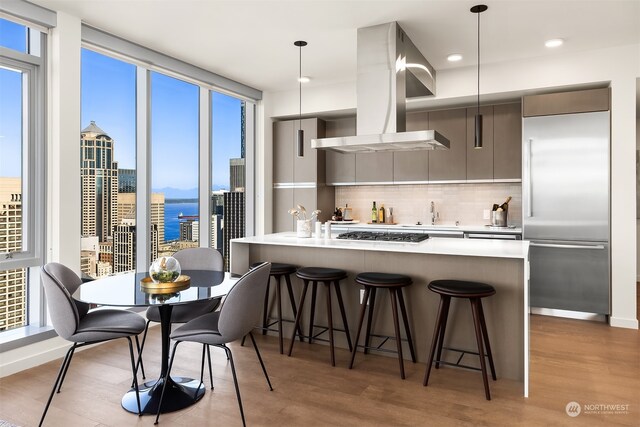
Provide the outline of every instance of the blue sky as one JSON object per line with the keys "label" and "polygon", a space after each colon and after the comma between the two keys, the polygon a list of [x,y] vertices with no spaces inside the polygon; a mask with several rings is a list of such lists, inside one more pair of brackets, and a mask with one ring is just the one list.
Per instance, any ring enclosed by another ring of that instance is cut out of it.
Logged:
{"label": "blue sky", "polygon": [[[22,84],[21,72],[0,68],[0,177],[21,177],[21,156],[22,124],[21,119],[22,97],[21,92]],[[0,46],[7,47],[22,52],[26,52],[26,31],[24,26],[0,19]]]}
{"label": "blue sky", "polygon": [[[198,105],[199,89],[195,85],[152,71],[151,87],[152,188],[171,187],[181,189],[198,188]],[[135,169],[136,113],[136,66],[86,49],[82,49],[81,90],[81,130],[93,121],[116,141],[114,157],[120,168]],[[212,150],[213,176],[212,187],[229,188],[229,158],[240,157],[241,123],[241,100],[213,91],[212,104],[213,145]],[[0,176],[21,176],[19,159],[21,147],[21,90],[19,73],[0,68]],[[25,27],[0,18],[0,45],[24,52],[26,48]]]}

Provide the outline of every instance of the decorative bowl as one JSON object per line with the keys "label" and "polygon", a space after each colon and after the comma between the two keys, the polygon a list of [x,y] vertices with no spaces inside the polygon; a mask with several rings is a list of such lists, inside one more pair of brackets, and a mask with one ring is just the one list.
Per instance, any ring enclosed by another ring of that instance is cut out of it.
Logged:
{"label": "decorative bowl", "polygon": [[167,283],[176,281],[180,275],[181,271],[180,263],[174,257],[161,257],[154,261],[150,267],[149,274],[154,283]]}

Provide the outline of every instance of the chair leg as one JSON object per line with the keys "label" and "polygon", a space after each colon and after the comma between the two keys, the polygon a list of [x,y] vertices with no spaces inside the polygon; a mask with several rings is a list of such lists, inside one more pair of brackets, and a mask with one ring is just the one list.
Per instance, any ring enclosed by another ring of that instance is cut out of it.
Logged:
{"label": "chair leg", "polygon": [[267,284],[265,292],[265,296],[263,306],[263,311],[262,334],[266,335],[267,331],[266,328],[268,327],[269,311],[269,298],[270,282],[271,278],[270,275],[267,279]]}
{"label": "chair leg", "polygon": [[423,386],[427,386],[431,370],[438,341],[440,330],[442,320],[443,322],[444,306],[444,298],[441,297],[435,326],[432,341],[428,360],[425,374],[423,382]]}
{"label": "chair leg", "polygon": [[280,354],[283,354],[283,342],[282,319],[282,313],[281,290],[281,275],[275,276],[276,282],[275,284],[276,288],[276,302],[277,314],[278,330],[279,348]]}
{"label": "chair leg", "polygon": [[142,376],[143,379],[146,379],[146,377],[142,357],[141,359],[141,354],[142,350],[138,336],[137,334],[135,337],[136,346],[138,354],[139,364],[139,366]]}
{"label": "chair leg", "polygon": [[200,383],[203,384],[204,376],[204,370],[206,351],[206,344],[203,344],[202,351],[201,364],[201,368]]}
{"label": "chair leg", "polygon": [[332,315],[331,292],[331,282],[324,282],[326,290],[327,317],[329,340],[330,349],[331,361],[332,366],[335,366],[334,336]]}
{"label": "chair leg", "polygon": [[68,360],[67,359],[66,364],[58,385],[57,393],[60,393],[62,385],[66,377],[67,372],[69,368],[71,361],[75,351],[75,349],[78,346],[74,344],[74,345],[71,349]]}
{"label": "chair leg", "polygon": [[130,353],[132,373],[133,378],[133,382],[136,393],[137,404],[138,408],[138,415],[141,416],[142,414],[141,410],[141,406],[139,392],[139,388],[137,378],[137,372],[136,359],[134,353],[131,337],[126,337],[128,341]]}
{"label": "chair leg", "polygon": [[[150,322],[150,320],[147,320],[140,347],[138,356],[138,360],[136,369],[142,366],[142,354],[146,340],[148,330]],[[143,367],[142,369],[143,375],[143,379],[145,379],[145,377]]]}
{"label": "chair leg", "polygon": [[[290,275],[288,274],[284,276],[288,292],[294,318],[297,316],[297,311],[291,282]],[[299,340],[303,343],[304,341],[302,329],[299,324],[298,327]]]}
{"label": "chair leg", "polygon": [[304,279],[304,284],[303,289],[298,306],[298,310],[295,321],[294,328],[288,352],[288,356],[291,356],[293,347],[295,340],[296,330],[300,329],[300,322],[303,310],[303,306],[307,291],[309,282]]}
{"label": "chair leg", "polygon": [[70,355],[75,349],[77,344],[74,343],[73,345],[67,352],[60,367],[59,371],[53,386],[49,397],[42,415],[38,426],[42,426],[44,420],[49,408],[50,404],[55,393],[63,372],[68,361],[70,361]]}
{"label": "chair leg", "polygon": [[206,346],[207,355],[208,361],[209,372],[210,376],[211,390],[213,390],[214,389],[214,385],[212,369],[211,358],[210,352],[210,348],[208,345],[202,344]]}
{"label": "chair leg", "polygon": [[447,296],[442,296],[444,304],[443,310],[442,320],[441,324],[437,351],[436,356],[435,368],[439,369],[440,365],[439,361],[441,360],[442,355],[442,351],[445,335],[446,327],[448,319],[449,308],[450,308],[451,297]]}
{"label": "chair leg", "polygon": [[492,374],[492,378],[494,381],[498,379],[497,378],[490,345],[483,311],[482,302],[481,300],[478,300],[478,308],[481,326],[482,331],[485,345],[487,351],[487,355],[489,360],[490,369]]}
{"label": "chair leg", "polygon": [[402,348],[402,343],[400,333],[399,321],[398,314],[398,310],[396,298],[396,294],[394,289],[390,289],[389,292],[391,302],[395,333],[398,359],[400,370],[400,375],[402,379],[405,379],[405,375],[403,359]]}
{"label": "chair leg", "polygon": [[[243,427],[246,427],[246,423],[243,408],[237,377],[234,363],[232,354],[230,349],[226,345],[222,345],[230,356],[230,361],[232,372],[235,388],[239,406],[241,416],[243,425]],[[295,334],[294,337],[295,339]]]}
{"label": "chair leg", "polygon": [[369,306],[367,320],[367,326],[365,338],[365,342],[364,353],[367,354],[369,353],[370,340],[373,315],[375,303],[376,293],[376,287],[371,288],[371,292],[369,300]]}
{"label": "chair leg", "polygon": [[249,332],[249,335],[251,339],[263,372],[269,386],[270,391],[274,391],[270,381],[266,368],[264,364],[260,353],[256,342],[251,332]]}
{"label": "chair leg", "polygon": [[404,301],[403,294],[403,289],[396,289],[397,296],[400,307],[401,313],[402,316],[408,343],[413,363],[416,363],[416,358],[413,343],[412,336],[410,330],[407,313]]}
{"label": "chair leg", "polygon": [[480,323],[480,319],[478,309],[478,305],[479,299],[475,298],[471,298],[470,300],[472,311],[479,356],[482,375],[485,391],[485,395],[487,400],[491,400],[490,392],[489,387],[487,375],[486,363],[484,355],[483,343],[482,334]]}
{"label": "chair leg", "polygon": [[339,281],[334,281],[335,286],[335,290],[340,311],[342,319],[348,345],[349,351],[352,351],[353,348],[351,338],[344,306],[340,288]]}
{"label": "chair leg", "polygon": [[[313,280],[312,285],[312,293],[310,309],[310,320],[309,325],[308,342],[311,343],[313,342],[314,322],[316,302],[317,288],[317,282]],[[302,310],[302,308],[299,309]]]}
{"label": "chair leg", "polygon": [[352,351],[351,360],[350,359],[349,369],[352,369],[354,362],[357,350],[360,334],[362,327],[365,315],[367,304],[369,297],[371,288],[365,285],[365,291],[363,301],[361,307],[359,318],[358,326],[357,326],[355,339]]}
{"label": "chair leg", "polygon": [[163,379],[163,385],[160,400],[158,406],[156,417],[154,424],[158,424],[161,409],[165,391],[168,381],[170,377],[170,373],[174,360],[177,347],[180,341],[176,341],[174,345],[170,359],[169,365],[165,376]]}

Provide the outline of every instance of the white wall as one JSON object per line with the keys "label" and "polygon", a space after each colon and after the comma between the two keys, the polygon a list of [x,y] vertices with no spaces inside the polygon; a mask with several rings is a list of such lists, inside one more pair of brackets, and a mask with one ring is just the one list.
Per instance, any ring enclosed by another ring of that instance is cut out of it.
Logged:
{"label": "white wall", "polygon": [[[640,45],[627,45],[610,48],[566,54],[561,53],[543,57],[482,65],[481,93],[491,96],[502,93],[523,93],[568,86],[610,82],[612,93],[611,132],[612,136],[611,175],[611,199],[612,307],[611,326],[637,328],[636,311],[636,240],[628,237],[636,235],[636,218],[635,195],[636,191],[635,168],[636,125],[635,120],[635,91],[636,79],[640,74]],[[324,87],[318,86],[303,89],[303,114],[352,109],[356,107],[355,82]],[[453,104],[476,93],[476,70],[472,67],[452,70],[439,71],[437,75],[437,97],[434,101],[441,104],[450,100]],[[270,117],[295,115],[298,111],[297,90],[268,94]],[[271,133],[270,123],[265,125],[265,135]],[[271,144],[271,139],[265,137],[265,144]],[[265,164],[265,170],[270,169],[271,164]],[[428,102],[419,101],[427,107]]]}

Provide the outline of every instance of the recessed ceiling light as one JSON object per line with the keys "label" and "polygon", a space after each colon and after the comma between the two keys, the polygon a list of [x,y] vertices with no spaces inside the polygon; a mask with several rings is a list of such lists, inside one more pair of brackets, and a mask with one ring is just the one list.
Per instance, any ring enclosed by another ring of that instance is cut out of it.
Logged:
{"label": "recessed ceiling light", "polygon": [[564,42],[562,39],[550,39],[545,42],[545,46],[549,48],[553,48],[561,46]]}
{"label": "recessed ceiling light", "polygon": [[463,55],[455,53],[453,54],[448,55],[447,60],[451,62],[456,62],[461,60]]}
{"label": "recessed ceiling light", "polygon": [[298,82],[303,83],[309,83],[311,79],[311,78],[307,76],[303,76],[299,78],[298,77]]}

